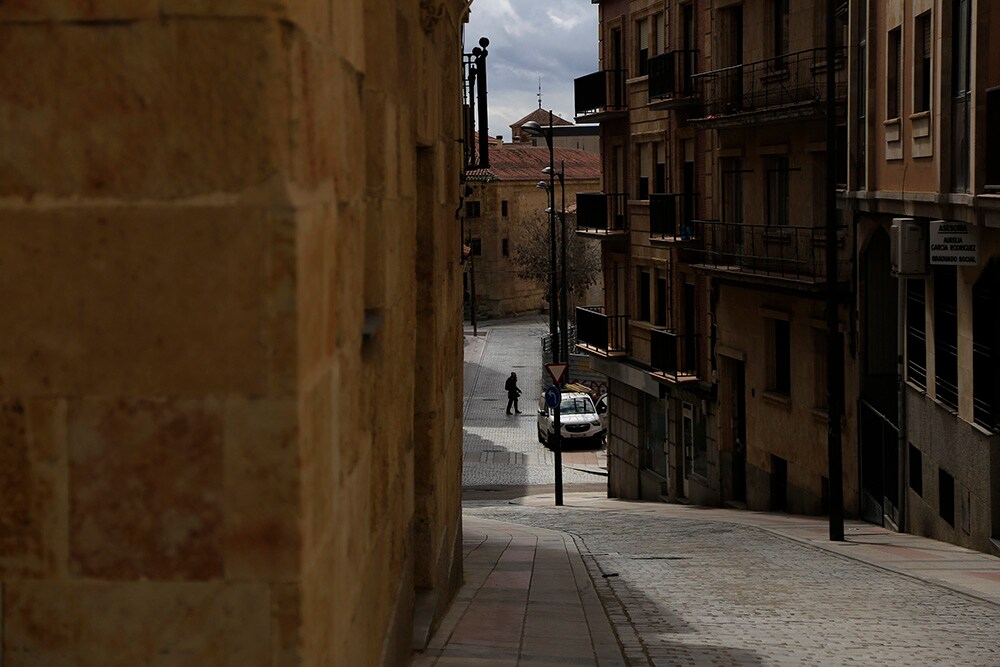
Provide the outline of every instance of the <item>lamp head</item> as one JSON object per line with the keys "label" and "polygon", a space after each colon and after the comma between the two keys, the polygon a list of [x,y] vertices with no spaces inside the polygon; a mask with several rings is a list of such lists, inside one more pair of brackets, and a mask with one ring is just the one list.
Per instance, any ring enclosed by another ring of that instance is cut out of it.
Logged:
{"label": "lamp head", "polygon": [[526,121],[521,127],[522,130],[531,136],[544,136],[545,133],[542,127],[535,121]]}
{"label": "lamp head", "polygon": [[548,184],[546,181],[542,181],[541,180],[535,185],[539,189],[548,190]]}

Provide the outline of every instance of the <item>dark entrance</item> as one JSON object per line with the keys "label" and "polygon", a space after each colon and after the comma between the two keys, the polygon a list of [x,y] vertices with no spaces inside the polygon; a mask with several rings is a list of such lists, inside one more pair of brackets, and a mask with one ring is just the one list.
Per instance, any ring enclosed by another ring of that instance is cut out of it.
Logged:
{"label": "dark entrance", "polygon": [[887,519],[898,526],[899,488],[899,470],[897,396],[897,283],[891,273],[889,236],[884,229],[878,229],[862,254],[862,283],[860,287],[862,320],[865,324],[862,333],[860,396],[858,419],[862,519],[883,526]]}
{"label": "dark entrance", "polygon": [[746,411],[745,388],[745,364],[740,361],[730,361],[733,381],[732,404],[734,413],[733,436],[733,456],[732,467],[733,489],[733,499],[739,502],[746,502]]}

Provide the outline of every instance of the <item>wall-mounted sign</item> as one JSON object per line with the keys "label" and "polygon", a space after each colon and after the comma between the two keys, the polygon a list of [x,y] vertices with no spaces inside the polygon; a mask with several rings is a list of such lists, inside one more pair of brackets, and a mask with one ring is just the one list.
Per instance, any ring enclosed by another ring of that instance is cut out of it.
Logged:
{"label": "wall-mounted sign", "polygon": [[978,260],[977,252],[978,246],[978,237],[976,227],[969,224],[946,221],[931,221],[930,226],[929,253],[931,265],[976,265]]}

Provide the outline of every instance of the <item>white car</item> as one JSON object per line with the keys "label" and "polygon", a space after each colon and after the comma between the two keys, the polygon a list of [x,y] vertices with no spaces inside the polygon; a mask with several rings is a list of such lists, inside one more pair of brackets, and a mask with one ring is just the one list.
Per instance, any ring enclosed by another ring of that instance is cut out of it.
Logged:
{"label": "white car", "polygon": [[[564,445],[568,443],[576,444],[588,441],[599,445],[604,436],[604,428],[591,398],[587,394],[578,392],[567,392],[562,394],[560,413],[561,431]],[[550,437],[554,434],[554,410],[548,407],[543,394],[539,400],[537,426],[539,442],[548,446]]]}

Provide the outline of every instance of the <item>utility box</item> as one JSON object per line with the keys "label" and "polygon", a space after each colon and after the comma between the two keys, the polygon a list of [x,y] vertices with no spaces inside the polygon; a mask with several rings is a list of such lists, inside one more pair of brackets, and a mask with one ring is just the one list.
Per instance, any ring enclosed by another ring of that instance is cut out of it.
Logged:
{"label": "utility box", "polygon": [[927,274],[927,246],[925,226],[912,218],[894,218],[891,227],[891,259],[893,275],[901,277],[910,277],[923,276]]}

